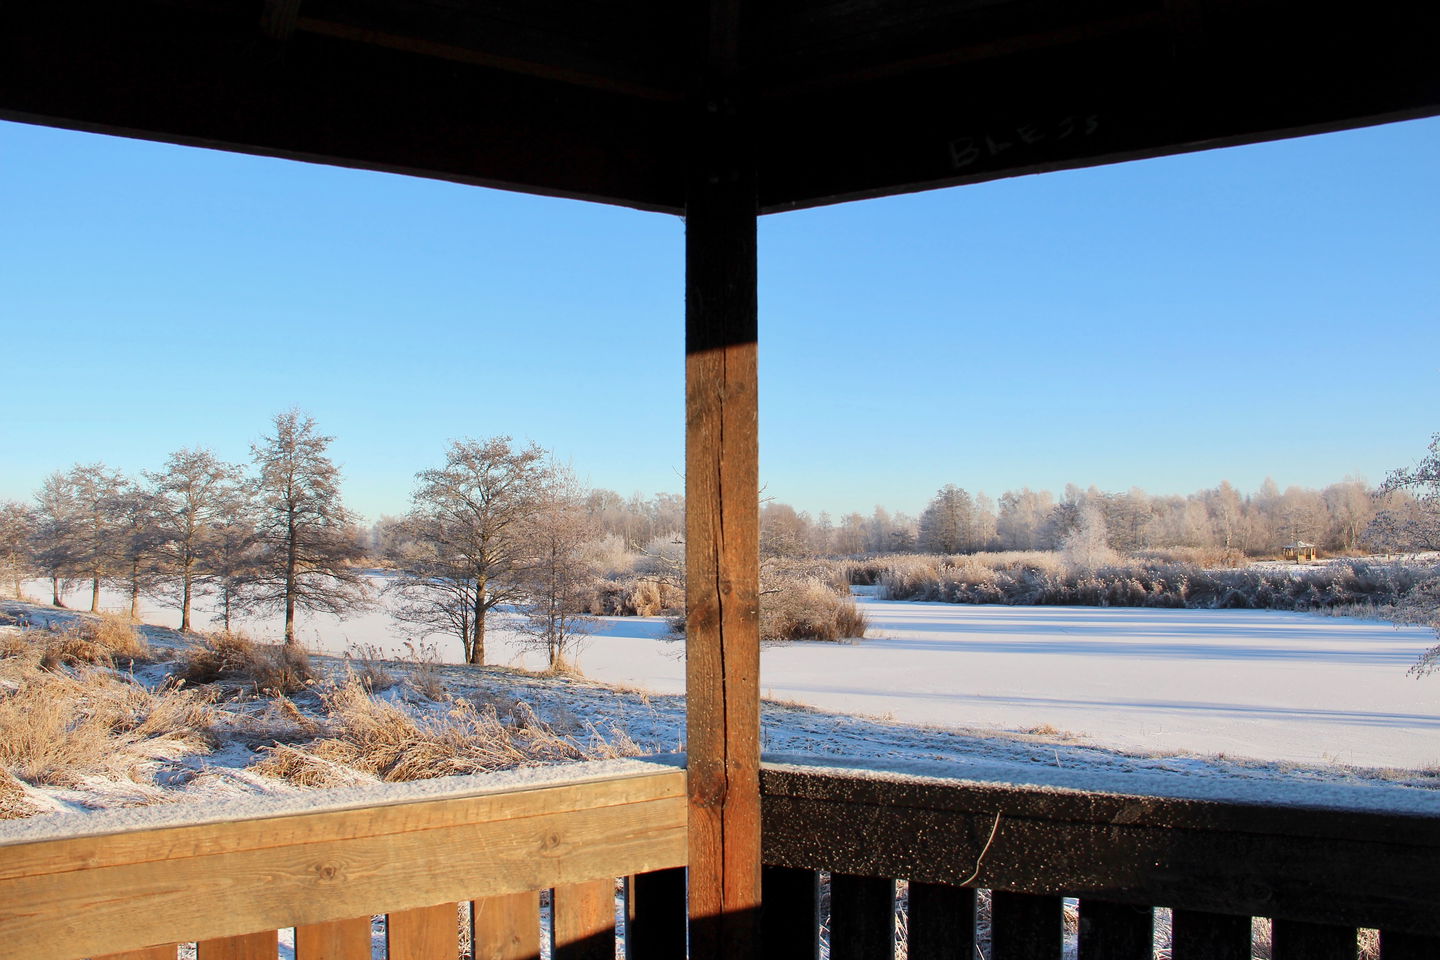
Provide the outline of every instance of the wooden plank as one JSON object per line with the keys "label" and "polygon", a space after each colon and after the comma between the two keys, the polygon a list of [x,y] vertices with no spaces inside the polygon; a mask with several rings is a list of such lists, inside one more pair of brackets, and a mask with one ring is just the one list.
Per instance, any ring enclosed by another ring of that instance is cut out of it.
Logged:
{"label": "wooden plank", "polygon": [[1440,937],[1430,937],[1386,930],[1381,930],[1380,935],[1380,960],[1434,960],[1440,956]]}
{"label": "wooden plank", "polygon": [[684,956],[686,951],[687,924],[686,873],[685,868],[673,868],[633,876],[626,879],[626,921],[625,930],[627,960],[670,960]]}
{"label": "wooden plank", "polygon": [[832,873],[830,879],[830,957],[834,960],[891,960],[895,957],[895,881],[886,878],[864,877]]}
{"label": "wooden plank", "polygon": [[908,935],[908,960],[973,960],[975,952],[976,893],[972,888],[913,881],[909,882],[907,923]]}
{"label": "wooden plank", "polygon": [[[762,98],[757,119],[762,210],[766,212],[1328,131],[1440,112],[1440,77],[1430,67],[1431,53],[1440,43],[1440,12],[1431,4],[1373,4],[1359,17],[1350,8],[1277,0],[1238,3],[1204,2],[1204,22],[1191,25],[1165,14],[1159,4],[944,4],[952,23],[913,25],[913,47],[871,60],[877,46],[862,35],[860,51],[787,78],[779,68],[770,90],[801,90],[800,95]],[[1014,27],[989,38],[964,21],[971,11],[982,18],[998,7],[1016,7]],[[1048,31],[1042,23],[1067,6],[1085,11],[1078,20]],[[871,4],[826,4],[868,16]],[[1348,63],[1343,77],[1332,68],[1335,62]],[[827,90],[813,89],[828,82],[844,84]],[[1040,36],[1022,21],[1039,22]]]}
{"label": "wooden plank", "polygon": [[540,960],[540,906],[538,890],[478,899],[472,903],[472,936],[474,960]]}
{"label": "wooden plank", "polygon": [[764,774],[764,859],[769,864],[940,883],[963,883],[981,864],[976,885],[1020,892],[1059,894],[1146,906],[1158,904],[1232,915],[1281,915],[1292,919],[1440,934],[1440,873],[1432,868],[1440,852],[1434,844],[1437,823],[1417,817],[1229,805],[1019,788],[997,789],[966,784],[883,780],[830,773],[795,775],[767,770]]}
{"label": "wooden plank", "polygon": [[1294,921],[1277,918],[1272,921],[1271,952],[1272,960],[1355,960],[1357,949],[1356,932],[1354,928]]}
{"label": "wooden plank", "polygon": [[741,3],[737,0],[709,0],[695,5],[693,56],[697,69],[686,103],[686,400],[687,722],[690,817],[689,871],[690,955],[695,960],[750,960],[758,954],[760,893],[758,558],[758,499],[756,187],[746,105],[737,82]]}
{"label": "wooden plank", "polygon": [[168,944],[119,953],[96,957],[92,960],[177,960],[177,944]]}
{"label": "wooden plank", "polygon": [[683,773],[673,771],[658,775],[325,813],[5,846],[0,869],[11,876],[0,881],[0,938],[32,960],[63,960],[158,942],[208,939],[263,929],[318,923],[478,896],[483,897],[681,865],[686,857],[686,808]]}
{"label": "wooden plank", "polygon": [[301,925],[295,928],[295,960],[370,960],[372,939],[371,920],[369,916],[325,923]]}
{"label": "wooden plank", "polygon": [[1153,955],[1154,920],[1152,907],[1129,904],[1120,904],[1087,898],[1079,901],[1078,940],[1078,953],[1080,960],[1149,960]]}
{"label": "wooden plank", "polygon": [[614,960],[616,953],[615,924],[615,880],[611,877],[588,882],[555,888],[552,895],[553,953],[554,960]]}
{"label": "wooden plank", "polygon": [[278,956],[278,931],[271,931],[221,938],[201,940],[196,943],[196,960],[275,960]]}
{"label": "wooden plank", "polygon": [[1060,896],[1035,895],[994,890],[991,898],[992,960],[1060,960],[1063,941],[1063,900]]}
{"label": "wooden plank", "polygon": [[387,960],[459,960],[459,944],[458,912],[456,903],[444,903],[425,907],[390,912],[387,917]]}
{"label": "wooden plank", "polygon": [[820,876],[818,871],[783,867],[767,866],[762,869],[761,955],[764,960],[820,960]]}
{"label": "wooden plank", "polygon": [[1225,915],[1177,908],[1172,911],[1172,960],[1251,960],[1251,918],[1247,916]]}

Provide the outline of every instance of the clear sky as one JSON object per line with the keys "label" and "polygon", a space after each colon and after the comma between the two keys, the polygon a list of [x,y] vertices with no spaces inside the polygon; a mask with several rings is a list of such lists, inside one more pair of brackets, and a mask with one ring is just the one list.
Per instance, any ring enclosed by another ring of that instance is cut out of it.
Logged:
{"label": "clear sky", "polygon": [[[1440,420],[1440,121],[1430,120],[769,216],[760,227],[762,472],[769,496],[814,511],[918,510],[946,482],[995,495],[1020,485],[1058,490],[1066,483],[1183,494],[1227,480],[1248,491],[1264,480],[1317,487],[1356,474],[1373,482],[1419,457]],[[683,223],[674,217],[436,182],[3,123],[0,127],[0,498],[27,499],[47,472],[94,459],[128,471],[157,468],[173,449],[200,444],[240,461],[277,411],[299,405],[333,435],[350,505],[369,517],[404,511],[414,472],[438,464],[448,439],[506,433],[553,449],[593,485],[646,494],[683,489]]]}

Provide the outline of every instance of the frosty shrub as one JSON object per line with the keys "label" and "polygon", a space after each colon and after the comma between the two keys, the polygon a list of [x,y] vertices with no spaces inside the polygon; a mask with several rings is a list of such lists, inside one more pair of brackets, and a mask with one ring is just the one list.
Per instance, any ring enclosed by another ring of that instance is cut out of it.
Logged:
{"label": "frosty shrub", "polygon": [[286,695],[306,689],[318,679],[303,648],[293,644],[274,645],[257,643],[241,632],[224,632],[203,636],[200,642],[186,649],[175,673],[176,678],[187,683],[218,683],[253,688],[258,692]]}
{"label": "frosty shrub", "polygon": [[129,666],[137,662],[150,659],[151,653],[148,645],[131,622],[119,616],[106,614],[94,619],[81,619],[63,630],[37,632],[33,635],[40,639],[40,663],[45,669],[86,664],[109,667],[120,665]]}
{"label": "frosty shrub", "polygon": [[763,641],[834,641],[863,638],[868,624],[851,596],[839,593],[818,578],[806,576],[796,577],[781,574],[763,579],[760,603],[760,636]]}

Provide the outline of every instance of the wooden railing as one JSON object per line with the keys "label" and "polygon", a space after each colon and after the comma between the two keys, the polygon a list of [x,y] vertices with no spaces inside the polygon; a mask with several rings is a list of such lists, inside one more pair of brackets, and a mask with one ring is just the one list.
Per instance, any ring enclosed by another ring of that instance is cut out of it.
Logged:
{"label": "wooden railing", "polygon": [[[911,960],[975,957],[977,890],[986,891],[985,960],[1058,960],[1062,951],[1062,897],[1077,897],[1079,958],[1152,958],[1153,907],[1172,910],[1172,960],[1240,960],[1251,957],[1251,917],[1272,918],[1272,960],[1354,958],[1357,927],[1379,928],[1383,960],[1440,957],[1440,822],[1436,818],[1090,793],[767,765],[762,775],[765,872],[761,955],[792,960],[818,957],[823,939],[833,960],[893,957],[899,939]],[[681,768],[636,764],[626,768],[573,768],[557,782],[217,822],[141,827],[57,838],[0,840],[0,957],[51,960],[91,957],[175,960],[178,943],[196,942],[199,960],[275,960],[279,930],[294,928],[295,960],[370,960],[372,915],[383,914],[391,960],[454,960],[466,940],[477,960],[532,960],[548,937],[556,960],[616,957],[616,878],[627,878],[621,914],[626,956],[632,960],[677,960],[685,954],[686,776]],[[896,880],[905,880],[904,907],[897,911]],[[468,901],[469,930],[456,925]],[[542,924],[541,893],[551,905]]]}
{"label": "wooden railing", "polygon": [[904,919],[908,960],[974,957],[977,888],[991,891],[988,960],[1057,960],[1061,956],[1063,898],[1079,898],[1078,947],[1079,958],[1152,958],[1153,907],[1172,909],[1172,960],[1237,960],[1252,957],[1251,917],[1272,918],[1272,960],[1323,960],[1356,957],[1358,927],[1378,928],[1383,960],[1440,959],[1440,820],[1427,817],[1226,803],[880,776],[771,765],[762,772],[764,857],[764,936],[768,957],[817,957],[821,935],[819,871],[826,871],[829,900],[828,947],[831,960],[895,956],[896,879],[908,881]]}
{"label": "wooden railing", "polygon": [[64,960],[102,956],[138,960],[175,960],[178,942],[196,942],[198,960],[275,960],[280,928],[294,928],[296,960],[371,960],[371,915],[387,914],[388,956],[394,960],[454,960],[459,951],[458,903],[472,902],[474,957],[500,959],[538,956],[540,891],[553,891],[550,928],[556,960],[615,956],[615,878],[632,876],[628,932],[643,957],[650,943],[684,935],[683,869],[686,855],[685,773],[657,766],[625,775],[344,809],[0,844],[0,956],[33,960]]}

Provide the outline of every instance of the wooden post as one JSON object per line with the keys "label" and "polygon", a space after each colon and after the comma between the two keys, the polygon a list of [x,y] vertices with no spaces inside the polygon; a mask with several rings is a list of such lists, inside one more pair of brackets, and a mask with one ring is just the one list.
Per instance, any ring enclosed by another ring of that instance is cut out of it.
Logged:
{"label": "wooden post", "polygon": [[760,882],[758,566],[758,521],[756,188],[745,99],[736,83],[739,24],[739,0],[698,0],[699,75],[695,76],[688,104],[690,129],[686,198],[686,474],[687,644],[690,957],[696,960],[744,959],[758,957]]}

